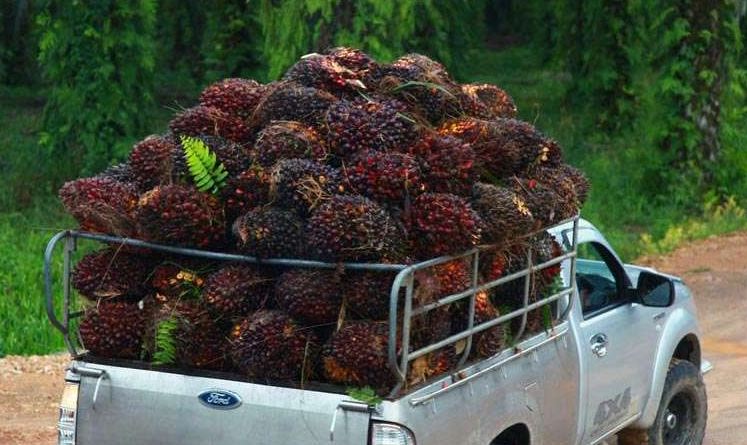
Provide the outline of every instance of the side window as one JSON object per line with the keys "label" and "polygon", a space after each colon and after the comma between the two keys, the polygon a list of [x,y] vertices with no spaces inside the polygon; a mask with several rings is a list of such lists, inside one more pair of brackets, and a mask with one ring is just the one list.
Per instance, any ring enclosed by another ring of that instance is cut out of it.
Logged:
{"label": "side window", "polygon": [[605,256],[609,257],[609,254],[603,246],[591,242],[579,245],[576,276],[578,291],[584,316],[586,318],[602,312],[606,309],[616,306],[623,302],[624,296],[620,295],[617,279],[605,260]]}

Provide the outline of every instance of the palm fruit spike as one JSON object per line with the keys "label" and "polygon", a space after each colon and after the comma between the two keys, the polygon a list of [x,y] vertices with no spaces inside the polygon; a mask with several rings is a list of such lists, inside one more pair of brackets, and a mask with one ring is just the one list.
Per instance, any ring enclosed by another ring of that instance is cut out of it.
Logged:
{"label": "palm fruit spike", "polygon": [[135,223],[133,215],[137,202],[137,193],[133,185],[119,182],[109,178],[83,178],[65,183],[59,191],[59,195],[65,208],[76,220],[83,231],[111,234],[128,237],[135,236]]}
{"label": "palm fruit spike", "polygon": [[151,260],[147,257],[129,254],[111,249],[106,249],[86,254],[76,265],[72,274],[72,287],[89,300],[95,301],[101,298],[107,299],[121,297],[134,301],[141,299],[146,293]]}
{"label": "palm fruit spike", "polygon": [[230,349],[234,364],[238,369],[252,377],[269,380],[299,380],[304,381],[312,375],[318,351],[318,343],[313,330],[301,327],[290,317],[281,311],[258,311],[242,321],[233,329]]}
{"label": "palm fruit spike", "polygon": [[214,197],[208,194],[200,192],[191,186],[173,185],[164,185],[153,189],[142,196],[138,204],[137,218],[141,232],[147,239],[153,242],[203,248],[218,244],[223,240],[225,229],[223,215]]}
{"label": "palm fruit spike", "polygon": [[171,158],[175,148],[172,138],[156,135],[151,135],[136,144],[130,154],[130,161],[136,182],[140,190],[148,190],[158,185],[166,182],[170,178],[172,166]]}
{"label": "palm fruit spike", "polygon": [[311,160],[293,158],[280,160],[275,166],[272,172],[271,195],[280,207],[296,210],[303,215],[307,214],[335,193],[340,193],[344,192],[340,170]]}
{"label": "palm fruit spike", "polygon": [[324,117],[323,128],[331,153],[340,158],[344,159],[378,147],[380,135],[372,114],[365,109],[357,106],[353,102],[339,101],[329,107]]}
{"label": "palm fruit spike", "polygon": [[346,68],[357,72],[374,68],[376,65],[376,61],[369,55],[355,48],[343,47],[335,47],[324,50],[324,54],[329,56],[339,64]]}
{"label": "palm fruit spike", "polygon": [[480,242],[483,222],[479,215],[474,211],[466,200],[453,194],[437,193],[427,193],[420,196],[413,202],[411,210],[411,233],[412,239],[419,254],[424,257],[437,256],[453,253],[458,253],[472,247]]}
{"label": "palm fruit spike", "polygon": [[293,269],[285,272],[278,278],[275,293],[278,305],[282,309],[292,317],[302,323],[312,326],[334,324],[339,318],[341,309],[340,280],[340,274],[335,271],[328,270]]}
{"label": "palm fruit spike", "polygon": [[313,212],[307,224],[307,245],[312,256],[324,261],[381,261],[386,262],[401,261],[404,256],[404,234],[392,217],[376,203],[366,198],[358,196],[341,196],[337,195],[328,200]]}
{"label": "palm fruit spike", "polygon": [[202,106],[213,107],[231,115],[247,118],[251,115],[259,102],[263,93],[261,85],[252,79],[228,78],[212,84],[203,90],[200,95],[200,103]]}
{"label": "palm fruit spike", "polygon": [[322,137],[314,128],[301,122],[285,121],[278,121],[270,124],[259,132],[255,144],[256,161],[265,168],[271,167],[278,161],[285,158],[301,158],[321,161],[327,157],[327,150]]}
{"label": "palm fruit spike", "polygon": [[229,114],[214,107],[204,106],[197,106],[182,111],[176,115],[169,125],[170,130],[174,135],[179,136],[183,135],[196,137],[197,136],[217,136],[243,144],[251,141],[253,134],[242,118]]}
{"label": "palm fruit spike", "polygon": [[485,111],[485,115],[476,117],[484,117],[488,119],[501,118],[515,118],[517,111],[516,105],[510,96],[503,90],[493,85],[472,83],[461,86],[462,92],[469,97],[482,105]]}
{"label": "palm fruit spike", "polygon": [[303,222],[294,212],[272,207],[264,207],[251,210],[237,219],[233,226],[233,232],[238,241],[239,248],[250,255],[260,258],[294,258],[300,256],[303,237]]}
{"label": "palm fruit spike", "polygon": [[526,202],[510,189],[485,183],[476,183],[473,189],[473,196],[471,203],[474,210],[480,215],[484,222],[483,242],[493,244],[502,243],[515,237],[530,233],[535,229],[534,219]]}
{"label": "palm fruit spike", "polygon": [[93,355],[106,358],[136,359],[140,355],[143,336],[145,328],[145,317],[143,311],[139,309],[138,304],[121,301],[102,301],[86,310],[79,327],[79,334],[84,347]]}
{"label": "palm fruit spike", "polygon": [[403,203],[408,196],[413,198],[425,189],[421,181],[421,172],[415,157],[405,153],[369,151],[356,156],[353,161],[346,169],[347,178],[352,190],[375,200],[396,203]]}
{"label": "palm fruit spike", "polygon": [[294,83],[283,82],[267,85],[265,95],[258,105],[251,118],[251,123],[254,128],[264,128],[272,121],[298,121],[313,126],[321,123],[329,106],[337,101],[336,97],[329,93],[312,87],[304,87]]}
{"label": "palm fruit spike", "polygon": [[566,215],[575,214],[573,205],[566,202],[553,190],[549,187],[533,179],[529,180],[519,179],[517,178],[513,180],[512,191],[524,201],[527,207],[534,218],[536,228],[546,227],[561,221]]}
{"label": "palm fruit spike", "polygon": [[563,217],[569,217],[576,214],[585,201],[588,194],[589,185],[583,173],[579,170],[567,164],[563,164],[555,167],[541,166],[525,172],[520,176],[529,179],[534,179],[555,191],[568,205],[568,214]]}
{"label": "palm fruit spike", "polygon": [[340,94],[344,92],[354,92],[359,89],[365,89],[365,85],[361,82],[357,73],[341,64],[332,56],[313,53],[302,57],[299,61],[289,68],[283,78],[284,81],[293,82],[306,87],[314,87],[335,94]]}
{"label": "palm fruit spike", "polygon": [[271,178],[268,172],[262,168],[256,167],[251,167],[235,176],[229,176],[226,185],[221,192],[226,214],[226,222],[235,221],[237,217],[243,215],[251,209],[267,204],[269,200]]}
{"label": "palm fruit spike", "polygon": [[358,387],[369,386],[378,390],[384,390],[391,386],[395,383],[393,374],[388,367],[388,331],[387,324],[383,322],[354,322],[343,327],[333,334],[322,350],[322,361],[326,377],[333,382]]}
{"label": "palm fruit spike", "polygon": [[476,167],[476,156],[470,145],[456,138],[437,135],[429,135],[416,143],[409,152],[419,159],[422,169],[425,186],[428,191],[442,193],[450,193],[462,195],[468,195],[478,175],[478,171]]}
{"label": "palm fruit spike", "polygon": [[390,293],[394,278],[393,274],[378,272],[349,272],[341,279],[340,290],[345,306],[346,313],[358,319],[383,320],[388,317],[390,306]]}
{"label": "palm fruit spike", "polygon": [[229,264],[209,276],[202,291],[202,296],[206,306],[216,314],[223,317],[231,317],[239,315],[245,315],[250,312],[265,308],[271,295],[271,279],[260,272],[256,266],[238,264]]}

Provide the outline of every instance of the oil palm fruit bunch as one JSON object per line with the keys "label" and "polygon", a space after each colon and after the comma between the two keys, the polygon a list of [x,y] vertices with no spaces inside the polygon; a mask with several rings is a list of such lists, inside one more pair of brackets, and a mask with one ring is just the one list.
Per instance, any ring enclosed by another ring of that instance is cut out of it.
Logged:
{"label": "oil palm fruit bunch", "polygon": [[72,274],[71,284],[79,294],[90,300],[121,298],[131,301],[137,301],[144,297],[149,287],[148,279],[154,259],[150,256],[136,255],[109,248],[90,253],[86,255],[76,264]]}
{"label": "oil palm fruit bunch", "polygon": [[328,108],[338,100],[333,94],[313,87],[305,87],[293,82],[279,82],[267,86],[265,94],[255,110],[250,120],[251,125],[256,128],[264,128],[273,121],[296,121],[311,125],[317,125],[322,122]]}
{"label": "oil palm fruit bunch", "polygon": [[373,69],[379,64],[369,55],[357,49],[348,47],[333,47],[324,51],[324,54],[330,57],[336,62],[344,67],[357,73],[359,73]]}
{"label": "oil palm fruit bunch", "polygon": [[97,179],[112,180],[124,184],[128,184],[136,186],[137,184],[131,164],[128,161],[108,167],[102,172],[95,176]]}
{"label": "oil palm fruit bunch", "polygon": [[122,236],[135,236],[135,226],[134,213],[138,199],[135,187],[131,184],[122,183],[109,178],[82,178],[65,183],[59,191],[59,195],[65,208],[76,220],[83,231],[111,234]]}
{"label": "oil palm fruit bunch", "polygon": [[564,218],[569,217],[575,214],[579,208],[583,206],[588,194],[589,184],[583,173],[575,167],[565,164],[556,167],[540,166],[523,173],[521,176],[528,179],[533,179],[541,183],[555,191],[563,200],[567,205],[564,214]]}
{"label": "oil palm fruit bunch", "polygon": [[199,105],[182,111],[175,116],[170,123],[169,127],[172,133],[177,136],[218,136],[242,144],[251,142],[253,135],[252,131],[242,118],[230,114],[215,107]]}
{"label": "oil palm fruit bunch", "polygon": [[417,157],[422,169],[425,187],[430,192],[459,194],[468,196],[478,176],[475,153],[470,145],[457,138],[432,134],[425,137],[415,144],[409,152]]}
{"label": "oil palm fruit bunch", "polygon": [[100,301],[96,305],[87,308],[79,325],[79,334],[84,347],[93,355],[106,358],[136,359],[140,356],[141,348],[146,325],[145,313],[139,308],[138,304],[124,301]]}
{"label": "oil palm fruit bunch", "polygon": [[323,161],[328,155],[326,145],[321,134],[307,124],[291,121],[274,121],[258,133],[254,148],[256,159],[259,165],[269,168],[282,159],[299,158]]}
{"label": "oil palm fruit bunch", "polygon": [[248,212],[237,219],[233,226],[233,232],[238,242],[238,246],[241,251],[258,258],[294,258],[300,256],[304,234],[303,221],[295,212],[273,207],[258,207]]}
{"label": "oil palm fruit bunch", "polygon": [[386,322],[363,321],[349,323],[334,333],[322,349],[322,362],[326,378],[333,382],[358,387],[369,386],[376,389],[384,389],[394,384],[394,377],[388,366],[388,327]]}
{"label": "oil palm fruit bunch", "polygon": [[272,296],[272,279],[260,271],[256,266],[247,264],[229,264],[215,272],[208,277],[202,290],[202,297],[206,307],[219,316],[229,318],[247,314],[253,311],[266,308]]}
{"label": "oil palm fruit bunch", "polygon": [[479,182],[474,185],[471,205],[484,221],[483,241],[490,244],[502,243],[515,237],[532,232],[535,227],[534,218],[526,202],[516,193],[510,189],[486,183]]}
{"label": "oil palm fruit bunch", "polygon": [[231,334],[231,340],[229,348],[234,365],[242,372],[258,379],[273,380],[287,380],[304,381],[313,376],[319,348],[318,341],[312,329],[300,327],[290,316],[279,310],[261,310],[250,315],[235,326]]}
{"label": "oil palm fruit bunch", "polygon": [[464,251],[476,245],[481,241],[483,221],[464,198],[452,194],[442,193],[425,193],[414,200],[411,210],[410,235],[417,251],[424,258],[443,255],[452,252]]}
{"label": "oil palm fruit bunch", "polygon": [[377,151],[367,151],[356,156],[346,169],[347,179],[350,185],[351,190],[378,201],[383,202],[402,203],[408,197],[415,197],[425,189],[421,179],[421,173],[420,166],[415,156],[405,153]]}
{"label": "oil palm fruit bunch", "polygon": [[[490,357],[504,350],[507,344],[508,326],[500,324],[486,329],[474,335],[472,343],[472,350],[470,356],[474,358],[483,358]],[[475,297],[475,312],[473,326],[477,326],[495,319],[501,315],[497,308],[492,303],[487,292],[478,292]],[[469,315],[468,308],[468,300],[464,300],[459,306],[458,316],[459,324],[461,330],[466,329]]]}
{"label": "oil palm fruit bunch", "polygon": [[172,157],[176,147],[173,138],[159,135],[150,135],[135,145],[130,153],[130,162],[138,188],[142,191],[148,190],[169,180],[171,176],[173,166]]}
{"label": "oil palm fruit bunch", "polygon": [[340,315],[341,305],[340,282],[340,274],[333,270],[292,269],[282,273],[278,278],[275,293],[278,306],[292,317],[308,326],[327,325],[332,325],[336,323]]}
{"label": "oil palm fruit bunch", "polygon": [[264,87],[252,79],[228,78],[212,84],[202,91],[200,95],[200,105],[207,107],[212,107],[231,115],[240,117],[244,119],[250,117],[262,97]]}
{"label": "oil palm fruit bunch", "polygon": [[370,199],[358,196],[344,196],[338,195],[332,197],[312,212],[306,229],[308,253],[313,257],[325,261],[368,261],[395,262],[401,260],[405,255],[405,238],[401,226],[379,205]]}
{"label": "oil palm fruit bunch", "polygon": [[217,267],[210,263],[206,263],[198,258],[173,256],[166,259],[155,267],[150,275],[150,285],[155,291],[155,301],[162,304],[188,298],[196,298],[201,292],[207,278]]}
{"label": "oil palm fruit bunch", "polygon": [[369,121],[377,136],[374,140],[373,148],[379,150],[396,150],[404,152],[423,134],[423,126],[419,123],[416,113],[405,103],[393,98],[379,94],[361,95],[353,99],[353,103],[368,114]]}
{"label": "oil palm fruit bunch", "polygon": [[570,213],[575,213],[576,207],[572,205],[559,196],[556,191],[544,184],[533,179],[528,180],[515,178],[512,182],[511,190],[524,202],[535,221],[535,229],[548,226],[561,221]]}
{"label": "oil palm fruit bunch", "polygon": [[342,100],[331,105],[324,116],[323,131],[332,154],[340,158],[345,159],[355,155],[378,147],[380,135],[372,113],[352,102]]}
{"label": "oil palm fruit bunch", "polygon": [[461,86],[462,93],[469,98],[473,107],[475,107],[473,112],[468,114],[473,117],[489,119],[500,118],[516,118],[517,108],[511,97],[503,90],[493,85],[473,83]]}
{"label": "oil palm fruit bunch", "polygon": [[252,166],[237,175],[230,175],[226,181],[226,185],[221,191],[221,198],[224,203],[225,217],[227,222],[235,221],[237,217],[243,215],[250,210],[268,203],[271,183],[271,177],[269,172],[263,168],[258,166]]}
{"label": "oil palm fruit bunch", "polygon": [[271,196],[278,205],[282,207],[295,210],[304,216],[335,194],[345,192],[340,171],[336,168],[307,159],[292,158],[280,160],[271,171]]}
{"label": "oil palm fruit bunch", "polygon": [[137,218],[141,234],[147,239],[154,242],[190,247],[206,248],[220,243],[224,239],[225,226],[223,214],[215,198],[190,186],[173,184],[159,186],[142,195],[138,203]]}
{"label": "oil palm fruit bunch", "polygon": [[299,84],[308,87],[313,87],[336,94],[352,93],[359,89],[365,89],[365,85],[361,81],[357,72],[344,66],[338,62],[338,58],[331,55],[326,55],[313,53],[304,56],[290,68],[284,75],[282,80]]}
{"label": "oil palm fruit bunch", "polygon": [[394,278],[394,274],[383,272],[347,272],[340,281],[340,293],[345,306],[346,315],[353,318],[364,320],[382,320],[387,319],[390,307],[390,294]]}

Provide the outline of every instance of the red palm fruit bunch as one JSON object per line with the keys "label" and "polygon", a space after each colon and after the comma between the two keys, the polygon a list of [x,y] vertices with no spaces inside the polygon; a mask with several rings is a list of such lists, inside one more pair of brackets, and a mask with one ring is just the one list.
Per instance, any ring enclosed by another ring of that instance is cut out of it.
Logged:
{"label": "red palm fruit bunch", "polygon": [[198,259],[190,257],[173,257],[166,260],[154,268],[150,276],[150,285],[156,291],[155,300],[159,303],[172,302],[186,298],[194,298],[198,296],[205,284],[206,278],[213,270],[215,266],[211,264],[206,264]]}
{"label": "red palm fruit bunch", "polygon": [[290,67],[283,77],[283,81],[293,82],[308,87],[313,87],[333,93],[338,94],[355,92],[356,90],[365,89],[365,85],[360,81],[358,73],[346,67],[338,62],[337,58],[332,56],[313,53],[307,55]]}
{"label": "red palm fruit bunch", "polygon": [[137,359],[140,355],[142,342],[146,324],[145,312],[139,308],[138,304],[124,301],[100,301],[96,305],[86,309],[79,327],[79,334],[84,347],[93,355],[106,358]]}
{"label": "red palm fruit bunch", "polygon": [[423,257],[439,256],[468,249],[479,243],[481,239],[483,221],[464,198],[452,194],[440,193],[427,193],[418,197],[412,204],[410,220],[410,231],[411,239],[418,253]]}
{"label": "red palm fruit bunch", "polygon": [[311,87],[305,87],[293,82],[280,82],[267,85],[265,94],[255,110],[250,120],[251,125],[255,128],[264,128],[273,121],[298,121],[312,126],[321,124],[329,106],[338,101],[335,96],[325,91]]}
{"label": "red palm fruit bunch", "polygon": [[292,258],[300,256],[303,237],[303,222],[295,212],[273,207],[260,207],[252,210],[238,218],[233,225],[233,232],[238,242],[239,249],[248,254],[260,258]]}
{"label": "red palm fruit bunch", "polygon": [[471,205],[484,221],[483,242],[494,244],[505,242],[515,237],[532,232],[535,226],[534,218],[527,203],[516,193],[510,189],[490,184],[477,182],[474,187]]}
{"label": "red palm fruit bunch", "polygon": [[276,121],[267,126],[258,133],[254,148],[256,160],[260,165],[266,168],[272,167],[278,160],[292,158],[300,158],[321,161],[327,157],[327,149],[322,136],[312,127],[304,123],[291,121]]}
{"label": "red palm fruit bunch", "polygon": [[393,152],[370,151],[358,155],[345,170],[348,181],[353,191],[378,201],[400,203],[409,197],[414,197],[425,189],[421,181],[420,167],[415,157],[408,154]]}
{"label": "red palm fruit bunch", "polygon": [[580,170],[566,164],[553,167],[542,166],[525,171],[521,176],[528,179],[533,179],[541,183],[555,191],[560,198],[566,203],[563,218],[571,217],[576,214],[583,205],[588,195],[589,184],[584,174]]}
{"label": "red palm fruit bunch", "polygon": [[246,118],[250,116],[261,99],[263,92],[262,85],[252,79],[228,78],[212,84],[203,90],[200,95],[200,105],[207,107],[213,107],[231,115]]}
{"label": "red palm fruit bunch", "polygon": [[223,240],[225,229],[223,214],[215,198],[192,187],[174,184],[156,187],[142,196],[138,204],[137,218],[141,233],[150,241],[154,242],[184,246],[204,248],[218,244]]}
{"label": "red palm fruit bunch", "polygon": [[342,177],[339,169],[307,159],[292,158],[279,161],[272,170],[271,177],[271,196],[278,205],[284,208],[293,209],[304,215],[320,205],[334,194],[343,192]]}
{"label": "red palm fruit bunch", "polygon": [[417,304],[423,304],[432,302],[444,297],[464,291],[471,287],[472,283],[471,274],[472,276],[471,263],[468,259],[460,259],[452,261],[446,262],[422,270],[416,273],[417,289],[418,289]]}
{"label": "red palm fruit bunch", "polygon": [[[455,327],[453,308],[449,305],[432,310],[413,318],[411,327],[410,342],[414,350],[437,342],[446,339],[452,334]],[[408,376],[408,385],[414,385],[425,381],[430,377],[441,374],[453,369],[458,360],[457,345],[452,344],[415,359],[412,363]]]}
{"label": "red palm fruit bunch", "polygon": [[221,196],[224,203],[225,215],[227,222],[235,221],[236,218],[257,207],[265,204],[269,202],[271,179],[270,173],[261,167],[253,166],[236,175],[227,177],[226,185],[221,191]]}
{"label": "red palm fruit bunch", "polygon": [[271,380],[304,380],[313,376],[314,366],[318,356],[318,341],[312,329],[300,327],[295,320],[283,312],[275,310],[271,311],[262,310],[252,314],[234,327],[231,337],[230,350],[234,365],[243,372],[255,378]]}
{"label": "red palm fruit bunch", "polygon": [[245,315],[252,311],[266,308],[272,295],[272,279],[260,271],[256,266],[244,264],[229,264],[215,272],[208,277],[202,290],[202,297],[207,307],[214,313],[219,316],[228,318],[240,315]]}
{"label": "red palm fruit bunch", "polygon": [[[503,325],[496,325],[480,332],[473,337],[472,352],[472,356],[481,358],[490,357],[502,351],[507,345],[507,326]],[[475,295],[475,311],[474,326],[482,324],[498,318],[501,314],[491,301],[487,292],[481,292]],[[462,314],[466,317],[469,314],[463,306]]]}
{"label": "red palm fruit bunch", "polygon": [[200,105],[192,108],[186,109],[176,115],[169,125],[170,130],[174,135],[179,136],[183,135],[196,137],[197,136],[218,136],[242,144],[250,142],[253,136],[252,132],[247,124],[239,116],[233,115],[214,107]]}
{"label": "red palm fruit bunch", "polygon": [[356,106],[368,113],[370,121],[377,135],[374,141],[374,148],[380,150],[396,150],[404,152],[418,139],[423,131],[423,127],[418,122],[413,111],[404,103],[396,99],[377,94],[377,95],[360,96],[352,101]]}
{"label": "red palm fruit bunch", "polygon": [[134,212],[138,201],[137,192],[134,186],[106,178],[83,178],[65,183],[59,191],[59,195],[65,208],[79,223],[81,230],[85,231],[126,236],[133,236],[136,230]]}
{"label": "red palm fruit bunch", "polygon": [[313,326],[333,324],[339,319],[341,307],[340,275],[337,271],[329,270],[293,269],[285,272],[278,277],[275,293],[278,305],[282,309],[292,317],[302,323]]}
{"label": "red palm fruit bunch", "polygon": [[325,115],[322,127],[328,145],[332,153],[339,158],[345,159],[366,151],[376,149],[379,145],[380,135],[372,114],[365,109],[356,105],[352,102],[342,100],[330,106]]}
{"label": "red palm fruit bunch", "polygon": [[337,195],[328,200],[312,213],[306,227],[308,253],[313,257],[325,261],[376,261],[385,262],[400,261],[405,255],[405,242],[403,230],[397,223],[381,206],[366,198],[358,196],[345,196]]}
{"label": "red palm fruit bunch", "polygon": [[151,135],[135,145],[130,153],[130,162],[137,185],[140,190],[148,190],[167,181],[171,176],[173,164],[172,157],[176,147],[172,138],[156,135]]}
{"label": "red palm fruit bunch", "polygon": [[493,249],[482,253],[480,259],[480,281],[484,283],[496,280],[502,278],[507,273],[508,261],[507,257],[502,250]]}
{"label": "red palm fruit bunch", "polygon": [[148,278],[153,261],[150,256],[135,255],[111,249],[106,249],[86,254],[76,265],[72,274],[72,287],[83,296],[92,301],[103,299],[122,298],[132,301],[137,301],[144,297],[148,289]]}
{"label": "red palm fruit bunch", "polygon": [[346,314],[358,319],[377,320],[387,319],[390,307],[390,293],[394,278],[394,274],[383,272],[348,272],[342,279],[340,285],[340,292],[344,301]]}
{"label": "red palm fruit bunch", "polygon": [[478,174],[475,154],[470,145],[456,138],[434,134],[421,139],[413,146],[410,153],[417,157],[422,169],[425,186],[428,191],[440,193],[452,193],[462,195],[467,195],[471,192],[472,184],[477,180]]}
{"label": "red palm fruit bunch", "polygon": [[346,68],[352,70],[357,73],[366,70],[374,69],[377,66],[377,62],[369,55],[357,49],[348,47],[333,47],[324,51],[324,54],[332,58],[336,62]]}
{"label": "red palm fruit bunch", "polygon": [[216,370],[226,370],[230,361],[227,351],[228,333],[224,326],[204,303],[197,299],[182,299],[167,303],[156,308],[148,326],[145,337],[145,345],[155,362],[161,364],[175,364],[188,367]]}
{"label": "red palm fruit bunch", "polygon": [[544,184],[532,179],[528,180],[515,178],[512,182],[512,190],[525,204],[534,218],[536,228],[545,227],[561,221],[570,213],[575,214],[572,206],[558,195],[554,190]]}
{"label": "red palm fruit bunch", "polygon": [[333,382],[353,386],[368,386],[382,391],[395,383],[394,376],[388,367],[388,328],[386,322],[359,321],[347,324],[334,333],[322,349],[322,361],[326,378]]}
{"label": "red palm fruit bunch", "polygon": [[476,113],[469,113],[471,116],[489,119],[500,118],[515,118],[517,113],[517,108],[512,98],[503,90],[493,85],[472,83],[461,86],[462,93],[470,99],[476,108]]}

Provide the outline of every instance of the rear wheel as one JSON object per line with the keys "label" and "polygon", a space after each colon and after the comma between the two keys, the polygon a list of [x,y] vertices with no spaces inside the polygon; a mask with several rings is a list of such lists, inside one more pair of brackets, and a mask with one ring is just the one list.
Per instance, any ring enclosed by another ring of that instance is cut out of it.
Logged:
{"label": "rear wheel", "polygon": [[707,400],[705,386],[700,373],[696,366],[687,361],[673,359],[667,375],[658,412],[654,423],[649,429],[643,430],[628,429],[618,433],[618,445],[701,445],[704,437],[707,418]]}

